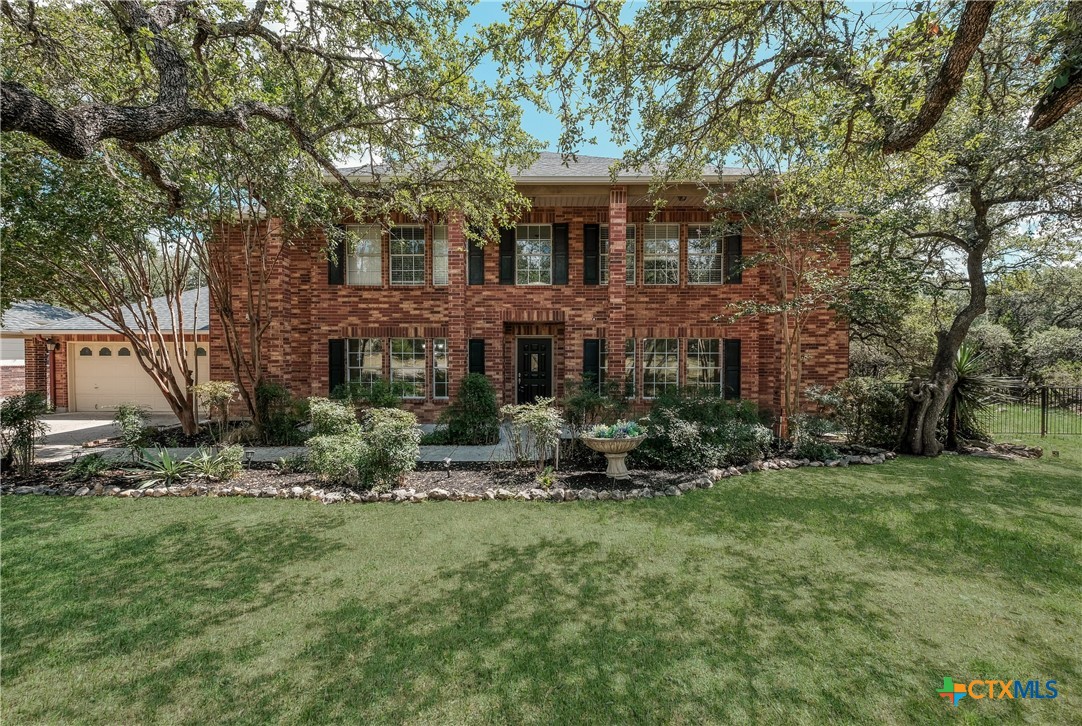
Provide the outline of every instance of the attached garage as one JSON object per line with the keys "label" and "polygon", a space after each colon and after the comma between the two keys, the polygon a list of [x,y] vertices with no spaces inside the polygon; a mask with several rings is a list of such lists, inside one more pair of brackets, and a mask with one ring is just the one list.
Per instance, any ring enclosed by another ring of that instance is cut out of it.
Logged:
{"label": "attached garage", "polygon": [[[112,411],[122,404],[136,404],[155,412],[170,412],[170,408],[154,380],[142,367],[129,340],[100,322],[104,315],[86,315],[21,330],[27,346],[42,363],[26,373],[26,389],[44,391],[58,411],[86,412]],[[209,380],[209,295],[206,287],[185,292],[182,297],[184,330],[180,334],[188,353],[188,364],[197,383]],[[152,301],[157,319],[166,322],[173,318],[164,297]],[[173,330],[163,329],[166,357],[173,359]],[[128,327],[139,329],[133,320],[128,320]]]}
{"label": "attached garage", "polygon": [[[146,407],[152,411],[169,412],[170,408],[154,381],[143,369],[127,342],[68,342],[69,380],[69,411],[91,411],[114,410],[119,404],[130,403]],[[197,381],[208,381],[209,369],[206,343],[202,342],[196,347],[194,356],[189,356],[189,367],[195,372]]]}

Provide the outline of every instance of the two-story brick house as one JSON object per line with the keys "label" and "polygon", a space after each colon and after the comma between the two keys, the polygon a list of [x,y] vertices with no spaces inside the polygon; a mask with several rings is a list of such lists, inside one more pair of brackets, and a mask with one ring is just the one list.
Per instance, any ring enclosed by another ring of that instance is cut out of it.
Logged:
{"label": "two-story brick house", "polygon": [[[347,226],[355,245],[339,250],[338,261],[328,262],[322,232],[283,248],[269,280],[270,323],[263,342],[265,374],[284,383],[296,396],[325,395],[340,383],[386,379],[408,383],[413,393],[404,403],[424,421],[433,421],[454,396],[459,382],[467,372],[482,372],[492,380],[502,403],[530,400],[537,395],[562,395],[565,380],[586,375],[624,379],[634,402],[643,406],[667,388],[693,385],[776,409],[781,353],[776,319],[768,316],[747,317],[728,325],[714,319],[732,312],[726,304],[766,297],[772,271],[759,266],[740,270],[740,261],[760,249],[753,229],[715,239],[702,184],[677,185],[666,191],[666,206],[651,219],[653,205],[647,176],[623,175],[613,183],[608,172],[613,159],[583,157],[566,167],[558,154],[544,154],[531,168],[513,174],[521,193],[531,200],[531,210],[484,248],[466,244],[464,221],[457,216],[423,221],[400,219]],[[848,338],[845,323],[825,309],[814,316],[804,337],[806,383],[834,384],[847,374]],[[211,321],[211,378],[232,378],[220,327]],[[736,181],[745,169],[708,170],[701,181],[708,185]],[[227,231],[215,242],[217,254],[240,254],[236,236]],[[235,309],[243,309],[248,288],[236,278],[231,287]],[[833,264],[847,268],[848,252],[842,249]]]}

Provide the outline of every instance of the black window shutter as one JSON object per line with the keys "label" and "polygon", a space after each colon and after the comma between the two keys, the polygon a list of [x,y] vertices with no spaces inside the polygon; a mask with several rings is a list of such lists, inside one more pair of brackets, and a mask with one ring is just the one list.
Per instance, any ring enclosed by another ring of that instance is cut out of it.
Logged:
{"label": "black window shutter", "polygon": [[484,339],[470,339],[468,345],[468,373],[474,373],[485,374],[485,343]]}
{"label": "black window shutter", "polygon": [[499,284],[504,285],[509,285],[514,284],[515,270],[515,260],[516,232],[515,228],[500,229],[499,261]]}
{"label": "black window shutter", "polygon": [[468,252],[468,285],[484,285],[484,253],[483,248],[479,246],[476,240],[469,241]]}
{"label": "black window shutter", "polygon": [[742,261],[742,233],[726,235],[725,240],[725,249],[724,253],[725,269],[725,273],[724,282],[732,284],[738,284],[742,282],[742,271],[740,268]]}
{"label": "black window shutter", "polygon": [[329,364],[329,388],[328,393],[333,393],[338,386],[345,384],[346,380],[346,364],[345,339],[332,339],[328,341],[329,356],[328,360]]}
{"label": "black window shutter", "polygon": [[569,228],[567,223],[553,224],[553,284],[560,285],[568,285],[568,244]]}
{"label": "black window shutter", "polygon": [[741,394],[741,341],[737,339],[725,339],[723,343],[723,371],[724,399],[739,399]]}
{"label": "black window shutter", "polygon": [[598,285],[600,278],[600,224],[585,224],[583,233],[584,245],[584,259],[583,276],[585,285]]}
{"label": "black window shutter", "polygon": [[333,285],[341,285],[345,283],[346,247],[346,243],[344,231],[344,227],[338,227],[338,238],[334,245],[334,259],[328,258],[328,284]]}
{"label": "black window shutter", "polygon": [[601,381],[600,358],[600,339],[584,339],[583,358],[583,377],[584,381],[588,378],[592,381],[594,385],[600,386]]}

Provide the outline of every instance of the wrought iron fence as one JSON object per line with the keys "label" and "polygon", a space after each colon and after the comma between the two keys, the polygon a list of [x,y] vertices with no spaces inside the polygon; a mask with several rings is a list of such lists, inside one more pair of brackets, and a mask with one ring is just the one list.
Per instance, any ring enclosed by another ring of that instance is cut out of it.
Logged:
{"label": "wrought iron fence", "polygon": [[1013,386],[997,389],[990,405],[980,414],[979,419],[987,431],[992,434],[1030,434],[1044,436],[1082,435],[1082,387]]}

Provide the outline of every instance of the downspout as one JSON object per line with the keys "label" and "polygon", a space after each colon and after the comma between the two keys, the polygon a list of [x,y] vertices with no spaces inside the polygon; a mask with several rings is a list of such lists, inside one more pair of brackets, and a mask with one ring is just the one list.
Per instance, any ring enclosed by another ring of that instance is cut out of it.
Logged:
{"label": "downspout", "polygon": [[47,364],[47,402],[50,409],[55,410],[56,406],[56,369],[55,350],[59,347],[59,343],[53,339],[44,339],[47,355],[46,366]]}

